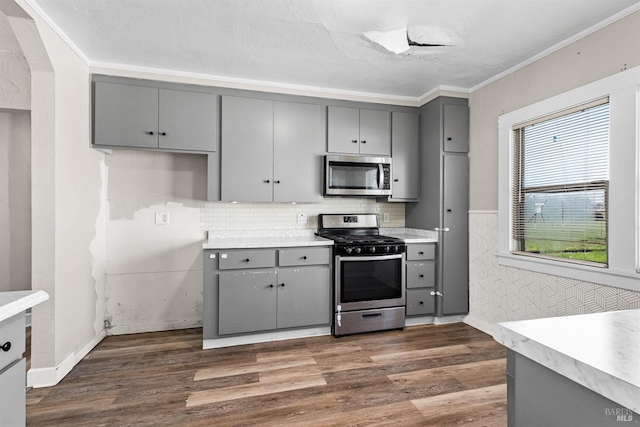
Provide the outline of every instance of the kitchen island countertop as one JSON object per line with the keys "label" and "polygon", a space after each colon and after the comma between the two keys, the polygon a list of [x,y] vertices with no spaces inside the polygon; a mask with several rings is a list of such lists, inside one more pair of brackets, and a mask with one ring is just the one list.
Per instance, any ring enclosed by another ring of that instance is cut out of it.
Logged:
{"label": "kitchen island countertop", "polygon": [[588,314],[498,323],[495,327],[493,336],[496,340],[508,348],[589,389],[635,412],[640,414],[640,309]]}
{"label": "kitchen island countertop", "polygon": [[0,322],[24,311],[48,299],[49,295],[43,291],[34,291],[28,290],[26,291],[18,291],[0,292]]}

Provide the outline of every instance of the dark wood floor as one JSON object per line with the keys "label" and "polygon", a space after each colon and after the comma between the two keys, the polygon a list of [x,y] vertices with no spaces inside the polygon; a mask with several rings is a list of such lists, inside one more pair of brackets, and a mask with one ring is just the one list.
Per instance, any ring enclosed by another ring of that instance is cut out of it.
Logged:
{"label": "dark wood floor", "polygon": [[374,426],[378,425],[427,426],[506,426],[506,351],[489,336],[466,324],[410,326],[403,331],[380,332],[337,338],[327,336],[209,350],[201,350],[202,331],[197,329],[107,337],[57,385],[49,388],[31,389],[27,391],[27,426],[306,426]]}

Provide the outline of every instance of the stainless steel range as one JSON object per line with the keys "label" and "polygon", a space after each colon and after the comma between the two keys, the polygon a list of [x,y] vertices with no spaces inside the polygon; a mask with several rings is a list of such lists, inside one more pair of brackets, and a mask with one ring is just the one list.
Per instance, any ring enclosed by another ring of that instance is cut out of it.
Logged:
{"label": "stainless steel range", "polygon": [[334,240],[334,301],[335,315],[332,331],[335,336],[389,329],[403,328],[405,324],[405,258],[406,246],[401,239],[379,235],[379,219],[377,214],[319,214],[318,235]]}

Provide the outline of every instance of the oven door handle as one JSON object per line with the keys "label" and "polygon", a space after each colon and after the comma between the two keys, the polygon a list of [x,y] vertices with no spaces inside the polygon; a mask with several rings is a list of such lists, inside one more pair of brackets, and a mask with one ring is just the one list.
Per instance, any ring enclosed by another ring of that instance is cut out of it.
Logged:
{"label": "oven door handle", "polygon": [[394,254],[392,255],[387,255],[367,256],[347,257],[337,256],[338,261],[342,262],[363,261],[378,261],[396,259],[401,259],[403,256],[403,254]]}

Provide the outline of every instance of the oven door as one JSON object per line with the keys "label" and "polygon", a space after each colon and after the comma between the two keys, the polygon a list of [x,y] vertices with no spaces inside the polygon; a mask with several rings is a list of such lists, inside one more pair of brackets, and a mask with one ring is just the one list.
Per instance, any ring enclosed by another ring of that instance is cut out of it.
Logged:
{"label": "oven door", "polygon": [[347,256],[336,256],[335,280],[336,306],[341,305],[341,311],[349,311],[376,308],[405,306],[405,259],[404,254],[394,254],[392,255],[368,256],[351,257]]}

